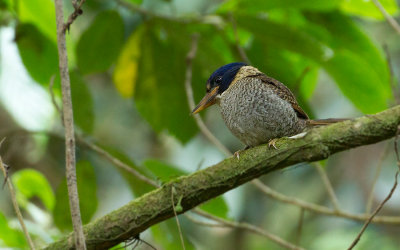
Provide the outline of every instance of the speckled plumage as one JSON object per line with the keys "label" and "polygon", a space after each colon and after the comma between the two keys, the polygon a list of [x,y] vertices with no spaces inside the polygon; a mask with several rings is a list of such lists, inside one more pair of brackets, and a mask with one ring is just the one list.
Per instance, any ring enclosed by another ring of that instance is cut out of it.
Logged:
{"label": "speckled plumage", "polygon": [[226,90],[222,93],[217,103],[219,104],[221,113],[224,121],[233,134],[247,146],[255,146],[267,142],[272,139],[297,134],[304,130],[306,126],[306,120],[299,117],[289,101],[285,100],[278,95],[277,88],[272,84],[267,83],[263,81],[258,77],[242,76]]}
{"label": "speckled plumage", "polygon": [[207,93],[191,113],[197,113],[216,103],[219,104],[222,116],[227,126],[237,138],[241,140],[245,145],[250,147],[269,142],[273,139],[297,134],[303,131],[309,126],[324,125],[344,120],[342,119],[311,120],[298,104],[295,97],[292,93],[285,85],[261,72],[256,68],[243,63],[230,63],[219,68],[209,78],[206,85]]}

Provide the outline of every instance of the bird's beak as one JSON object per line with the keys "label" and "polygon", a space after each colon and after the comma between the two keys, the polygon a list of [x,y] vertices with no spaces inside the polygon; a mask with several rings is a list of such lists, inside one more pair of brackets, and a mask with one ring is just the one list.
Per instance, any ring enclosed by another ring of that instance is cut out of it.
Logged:
{"label": "bird's beak", "polygon": [[195,114],[199,112],[216,103],[216,97],[218,94],[218,92],[219,86],[218,86],[214,88],[204,96],[198,105],[193,109],[192,114]]}

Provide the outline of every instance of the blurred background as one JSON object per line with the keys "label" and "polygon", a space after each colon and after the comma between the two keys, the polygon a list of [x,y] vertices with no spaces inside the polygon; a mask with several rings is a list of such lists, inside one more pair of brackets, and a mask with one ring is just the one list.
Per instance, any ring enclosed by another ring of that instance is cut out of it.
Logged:
{"label": "blurred background", "polygon": [[[81,138],[100,146],[111,154],[160,184],[180,175],[194,172],[223,160],[226,156],[201,134],[190,112],[184,85],[187,66],[186,57],[191,47],[192,35],[199,34],[198,50],[193,62],[193,88],[195,103],[205,94],[205,84],[210,74],[219,67],[230,62],[246,60],[244,53],[255,67],[286,84],[296,95],[301,105],[312,118],[350,118],[378,112],[395,105],[399,94],[400,36],[385,20],[381,12],[371,0],[294,1],[290,0],[235,0],[223,1],[201,0],[91,0],[83,4],[83,13],[72,25],[67,35],[67,43],[75,121],[78,139],[77,148],[77,172],[82,216],[85,224],[118,208],[152,188],[109,162],[101,155],[81,143]],[[52,92],[57,105],[61,105],[54,3],[50,0],[1,0],[0,8],[0,139],[7,137],[0,149],[1,158],[10,168],[9,174],[17,193],[17,199],[29,231],[37,246],[45,246],[71,231],[71,227],[65,177],[63,129],[60,115],[52,101]],[[327,174],[337,198],[340,209],[354,215],[372,211],[388,194],[393,184],[396,165],[392,140],[339,153],[320,163],[322,175],[314,165],[303,163],[260,178],[266,185],[285,195],[331,208],[334,206],[321,176]],[[250,223],[307,249],[343,249],[348,247],[362,227],[363,222],[337,216],[326,216],[271,198],[250,184],[245,184],[202,206],[209,213],[229,220]],[[283,247],[264,237],[236,228],[212,228],[199,225],[180,214],[186,249],[283,249]],[[13,210],[7,187],[0,190],[0,249],[24,249],[28,248]],[[400,249],[400,223],[370,224],[356,249]],[[181,249],[175,218],[151,227],[140,237],[158,249]],[[232,153],[244,147],[226,128],[216,106],[202,113],[205,124]],[[400,216],[400,193],[397,189],[379,215]],[[399,22],[399,0],[379,0],[385,10]],[[70,1],[64,1],[65,18],[74,11]],[[136,249],[152,249],[142,242]],[[390,73],[388,56],[394,73]]]}

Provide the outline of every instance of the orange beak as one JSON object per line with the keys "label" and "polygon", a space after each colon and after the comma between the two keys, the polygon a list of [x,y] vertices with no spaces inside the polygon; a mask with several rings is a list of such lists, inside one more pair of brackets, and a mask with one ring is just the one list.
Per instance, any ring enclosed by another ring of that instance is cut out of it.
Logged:
{"label": "orange beak", "polygon": [[196,114],[201,111],[216,103],[216,97],[218,94],[218,92],[219,86],[218,86],[214,88],[204,96],[198,105],[193,109],[192,114]]}

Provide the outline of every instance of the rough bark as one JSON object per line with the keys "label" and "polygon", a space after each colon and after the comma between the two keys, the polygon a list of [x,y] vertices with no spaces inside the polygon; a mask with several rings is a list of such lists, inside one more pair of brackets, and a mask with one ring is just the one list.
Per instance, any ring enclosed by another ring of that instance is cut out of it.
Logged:
{"label": "rough bark", "polygon": [[[269,148],[267,144],[241,152],[239,161],[236,157],[229,158],[215,165],[187,176],[177,178],[165,184],[161,187],[134,200],[122,207],[84,226],[84,230],[88,249],[105,249],[113,246],[123,241],[136,236],[151,226],[174,216],[171,201],[171,190],[173,186],[176,191],[175,202],[181,198],[182,213],[193,208],[202,203],[226,192],[248,181],[276,170],[284,168],[297,163],[315,161],[325,159],[335,153],[353,148],[378,142],[395,136],[400,124],[400,105],[374,115],[369,115],[352,120],[310,130],[303,138],[295,139],[282,138],[276,143],[277,149]],[[46,247],[50,249],[74,249],[73,233]]]}

